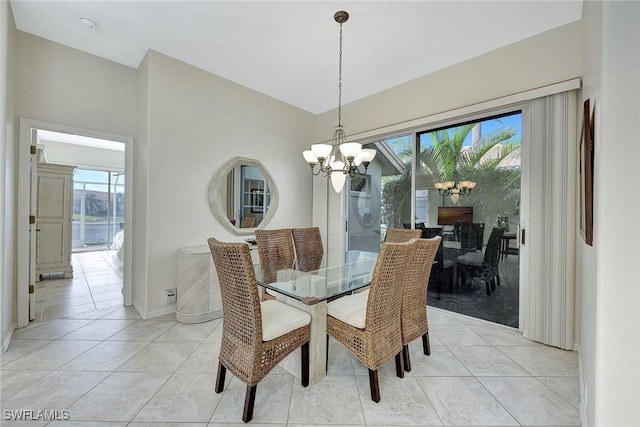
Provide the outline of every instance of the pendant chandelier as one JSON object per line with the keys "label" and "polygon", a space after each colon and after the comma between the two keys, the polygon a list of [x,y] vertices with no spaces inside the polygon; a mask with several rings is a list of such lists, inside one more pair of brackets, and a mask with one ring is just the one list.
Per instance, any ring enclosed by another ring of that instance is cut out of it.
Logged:
{"label": "pendant chandelier", "polygon": [[449,196],[452,203],[457,204],[459,200],[460,195],[469,195],[472,189],[476,186],[476,182],[472,181],[458,181],[457,172],[455,174],[455,181],[438,182],[434,184],[435,188],[438,189],[440,195],[445,196]]}
{"label": "pendant chandelier", "polygon": [[[345,11],[339,11],[334,14],[334,19],[340,26],[339,49],[339,70],[338,99],[338,125],[335,126],[331,144],[312,144],[310,150],[304,150],[303,155],[310,167],[313,175],[321,174],[330,177],[333,188],[338,194],[342,189],[348,175],[351,179],[357,174],[364,175],[370,163],[376,155],[376,149],[363,149],[361,143],[348,143],[341,120],[342,71],[342,25],[349,19],[349,14]],[[361,163],[364,167],[364,172],[360,172],[358,168]],[[315,165],[319,165],[317,171]]]}

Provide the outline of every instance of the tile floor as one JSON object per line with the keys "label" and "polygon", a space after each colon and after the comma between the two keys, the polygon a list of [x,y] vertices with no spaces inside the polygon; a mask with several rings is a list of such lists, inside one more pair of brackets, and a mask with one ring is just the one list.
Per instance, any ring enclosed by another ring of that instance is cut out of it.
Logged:
{"label": "tile floor", "polygon": [[72,253],[72,263],[75,277],[68,279],[64,279],[58,274],[43,275],[43,280],[36,282],[35,290],[36,306],[36,322],[51,320],[64,316],[106,308],[115,308],[123,305],[122,284],[122,262],[115,255],[115,251],[103,251]]}
{"label": "tile floor", "polygon": [[[530,425],[563,426],[580,424],[576,354],[530,342],[514,330],[437,309],[429,308],[432,353],[429,357],[422,355],[420,339],[410,345],[413,370],[402,379],[396,378],[393,360],[380,369],[381,402],[376,404],[370,400],[367,370],[338,343],[331,341],[328,376],[316,385],[303,389],[299,380],[278,367],[258,385],[252,426],[353,426]],[[229,374],[223,394],[213,392],[222,327],[220,320],[190,325],[177,323],[174,314],[143,321],[133,308],[120,307],[97,310],[31,325],[16,332],[9,349],[0,359],[1,411],[19,409],[68,411],[70,421],[2,422],[3,426],[45,425],[54,426],[225,426],[240,425],[245,385]]]}

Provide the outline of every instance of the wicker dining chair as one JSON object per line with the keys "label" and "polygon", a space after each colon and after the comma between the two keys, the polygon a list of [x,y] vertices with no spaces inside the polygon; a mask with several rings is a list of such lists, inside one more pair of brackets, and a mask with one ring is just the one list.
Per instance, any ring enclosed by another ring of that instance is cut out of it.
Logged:
{"label": "wicker dining chair", "polygon": [[430,355],[429,330],[427,314],[427,292],[432,266],[442,239],[439,235],[430,239],[421,239],[417,240],[411,263],[407,266],[404,279],[401,315],[401,326],[403,346],[403,359],[405,371],[411,372],[411,365],[408,344],[418,338],[422,337],[424,355]]}
{"label": "wicker dining chair", "polygon": [[403,282],[405,272],[413,254],[416,241],[402,243],[383,243],[374,270],[368,295],[356,294],[343,297],[328,304],[327,333],[345,346],[368,368],[371,396],[374,402],[380,402],[380,393],[377,369],[395,357],[396,375],[401,378],[405,376],[402,364],[401,312],[402,292],[398,292],[398,285]]}
{"label": "wicker dining chair", "polygon": [[219,279],[223,310],[223,328],[215,390],[217,394],[223,391],[227,369],[247,385],[242,420],[246,423],[252,419],[257,384],[285,357],[300,347],[302,355],[301,383],[304,388],[309,385],[309,360],[310,314],[275,300],[260,301],[248,244],[240,243],[222,243],[211,237],[208,242]]}
{"label": "wicker dining chair", "polygon": [[498,264],[501,241],[505,230],[501,228],[494,227],[491,233],[484,251],[484,254],[479,252],[470,252],[456,257],[457,275],[456,279],[458,286],[464,286],[466,283],[467,274],[482,277],[486,288],[486,294],[490,295],[497,285],[500,285],[500,277]]}
{"label": "wicker dining chair", "polygon": [[323,244],[319,227],[311,227],[309,228],[295,228],[291,230],[296,257],[298,264],[297,269],[301,271],[311,271],[316,270],[320,267],[324,254]]}
{"label": "wicker dining chair", "polygon": [[412,239],[420,238],[422,233],[421,229],[406,229],[392,228],[388,228],[386,232],[385,242],[395,243],[399,243],[408,241]]}
{"label": "wicker dining chair", "polygon": [[[262,278],[265,283],[274,283],[277,279],[277,271],[284,269],[293,269],[295,258],[291,229],[282,229],[269,230],[261,229],[255,231],[255,237],[258,249],[262,273]],[[274,299],[276,298],[268,293],[263,287],[262,300]]]}

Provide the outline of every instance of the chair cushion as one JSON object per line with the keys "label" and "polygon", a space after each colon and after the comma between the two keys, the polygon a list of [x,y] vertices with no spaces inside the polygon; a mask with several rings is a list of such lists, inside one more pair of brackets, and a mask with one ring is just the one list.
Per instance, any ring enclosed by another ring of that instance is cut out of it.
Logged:
{"label": "chair cushion", "polygon": [[484,254],[476,252],[472,252],[457,257],[456,260],[457,263],[466,265],[475,266],[480,266],[480,267],[484,265]]}
{"label": "chair cushion", "polygon": [[278,301],[274,300],[261,301],[262,323],[262,329],[263,341],[270,341],[296,329],[308,325],[311,320],[311,316],[305,312]]}
{"label": "chair cushion", "polygon": [[266,293],[272,296],[276,297],[280,294],[279,293],[270,289],[266,288],[265,289]]}
{"label": "chair cushion", "polygon": [[360,291],[356,291],[354,295],[360,295],[360,296],[368,298],[369,293],[370,289],[371,288],[367,288],[364,290]]}
{"label": "chair cushion", "polygon": [[357,294],[349,295],[339,298],[327,304],[328,315],[329,315],[343,322],[360,329],[364,329],[366,321],[366,313],[368,298],[368,292],[362,292]]}

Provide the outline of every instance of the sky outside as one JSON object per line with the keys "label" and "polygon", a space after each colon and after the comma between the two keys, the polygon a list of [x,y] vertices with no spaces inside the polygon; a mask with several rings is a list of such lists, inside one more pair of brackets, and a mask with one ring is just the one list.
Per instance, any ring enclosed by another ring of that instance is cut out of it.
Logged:
{"label": "sky outside", "polygon": [[[105,193],[109,178],[109,172],[80,169],[76,169],[74,173],[74,187],[77,189],[82,187],[81,183],[86,182],[91,184],[85,184],[84,189],[88,191],[101,191]],[[125,177],[122,173],[119,177],[116,173],[112,173],[112,185],[117,182],[118,186],[118,192],[124,191],[124,187]]]}
{"label": "sky outside", "polygon": [[[501,127],[512,127],[516,129],[516,133],[513,139],[517,141],[521,141],[522,120],[522,116],[520,112],[518,113],[493,119],[482,121],[482,134],[485,135],[490,133]],[[413,143],[413,135],[408,135],[386,140],[387,144],[391,147],[395,154],[402,158],[404,153],[411,150],[411,147]],[[471,140],[472,134],[470,131],[465,140],[463,145],[467,146],[471,145]],[[455,128],[454,125],[451,129]]]}

